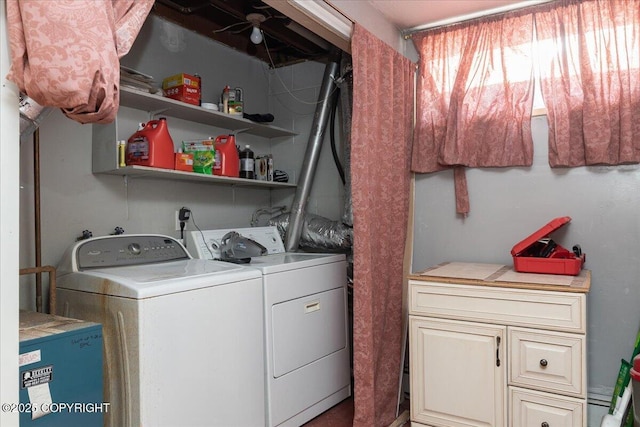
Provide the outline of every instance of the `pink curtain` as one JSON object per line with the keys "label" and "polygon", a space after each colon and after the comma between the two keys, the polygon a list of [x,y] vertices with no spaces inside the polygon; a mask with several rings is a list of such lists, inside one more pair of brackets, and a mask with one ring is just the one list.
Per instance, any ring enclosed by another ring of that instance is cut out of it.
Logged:
{"label": "pink curtain", "polygon": [[628,0],[602,0],[572,1],[563,0],[555,3],[535,14],[536,27],[540,53],[541,86],[549,124],[549,162],[552,167],[603,164],[611,165],[640,162],[640,2]]}
{"label": "pink curtain", "polygon": [[15,82],[21,91],[43,106],[60,107],[69,118],[82,123],[106,123],[114,120],[119,104],[119,59],[128,52],[153,4],[153,0],[58,0],[52,1],[30,0],[7,0],[7,16],[12,65],[7,78]]}
{"label": "pink curtain", "polygon": [[354,75],[351,164],[354,223],[354,407],[354,426],[370,427],[387,426],[394,421],[397,408],[398,383],[400,374],[403,335],[402,322],[403,255],[407,233],[410,175],[410,155],[412,136],[414,64],[360,26],[356,24],[352,38],[352,51]]}
{"label": "pink curtain", "polygon": [[412,171],[424,173],[433,172],[455,166],[456,200],[456,211],[461,214],[469,213],[469,205],[464,167],[487,167],[528,166],[532,164],[533,148],[530,125],[533,96],[533,16],[513,13],[497,17],[484,18],[467,23],[414,35],[413,40],[420,56],[417,98],[417,120],[412,157]]}

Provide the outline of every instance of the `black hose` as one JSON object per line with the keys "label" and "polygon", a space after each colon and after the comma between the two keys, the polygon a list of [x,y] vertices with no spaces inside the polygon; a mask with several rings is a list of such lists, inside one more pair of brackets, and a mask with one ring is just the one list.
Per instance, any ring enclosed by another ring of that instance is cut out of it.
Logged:
{"label": "black hose", "polygon": [[330,134],[331,148],[334,161],[337,168],[343,184],[344,186],[346,182],[344,170],[341,163],[337,152],[335,138],[335,120],[337,109],[338,102],[340,97],[340,90],[337,86],[332,100],[330,122]]}

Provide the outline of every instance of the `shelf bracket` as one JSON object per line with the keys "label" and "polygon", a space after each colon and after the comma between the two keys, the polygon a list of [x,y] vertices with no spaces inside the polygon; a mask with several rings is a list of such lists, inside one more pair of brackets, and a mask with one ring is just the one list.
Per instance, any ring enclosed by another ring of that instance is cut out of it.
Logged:
{"label": "shelf bracket", "polygon": [[164,108],[164,109],[149,111],[149,120],[153,120],[156,115],[160,114],[169,110],[171,109],[169,108]]}

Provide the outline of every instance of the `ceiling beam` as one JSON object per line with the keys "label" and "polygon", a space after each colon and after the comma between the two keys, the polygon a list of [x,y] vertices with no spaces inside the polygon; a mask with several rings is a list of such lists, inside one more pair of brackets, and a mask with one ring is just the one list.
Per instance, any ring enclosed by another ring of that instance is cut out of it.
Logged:
{"label": "ceiling beam", "polygon": [[[315,34],[321,37],[347,53],[351,52],[351,46],[350,42],[352,22],[338,11],[323,1],[319,0],[263,0],[263,2],[274,8]],[[323,11],[317,7],[318,13],[303,9],[303,7],[313,6],[311,4],[323,4],[330,8]],[[332,23],[333,20],[339,23],[337,25]]]}

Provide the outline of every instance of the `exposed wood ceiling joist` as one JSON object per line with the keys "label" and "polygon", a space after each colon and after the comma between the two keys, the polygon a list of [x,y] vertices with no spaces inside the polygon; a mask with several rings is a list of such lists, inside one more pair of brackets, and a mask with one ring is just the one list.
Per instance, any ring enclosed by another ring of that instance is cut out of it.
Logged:
{"label": "exposed wood ceiling joist", "polygon": [[[258,0],[157,0],[153,9],[153,13],[183,27],[259,59],[271,65],[278,67],[308,60],[325,62],[331,45],[325,40],[311,33],[274,8]],[[255,46],[249,39],[253,25],[246,20],[246,16],[251,13],[259,13],[265,16],[265,20],[260,25],[264,35],[265,42]],[[268,54],[265,45],[270,49]]]}

